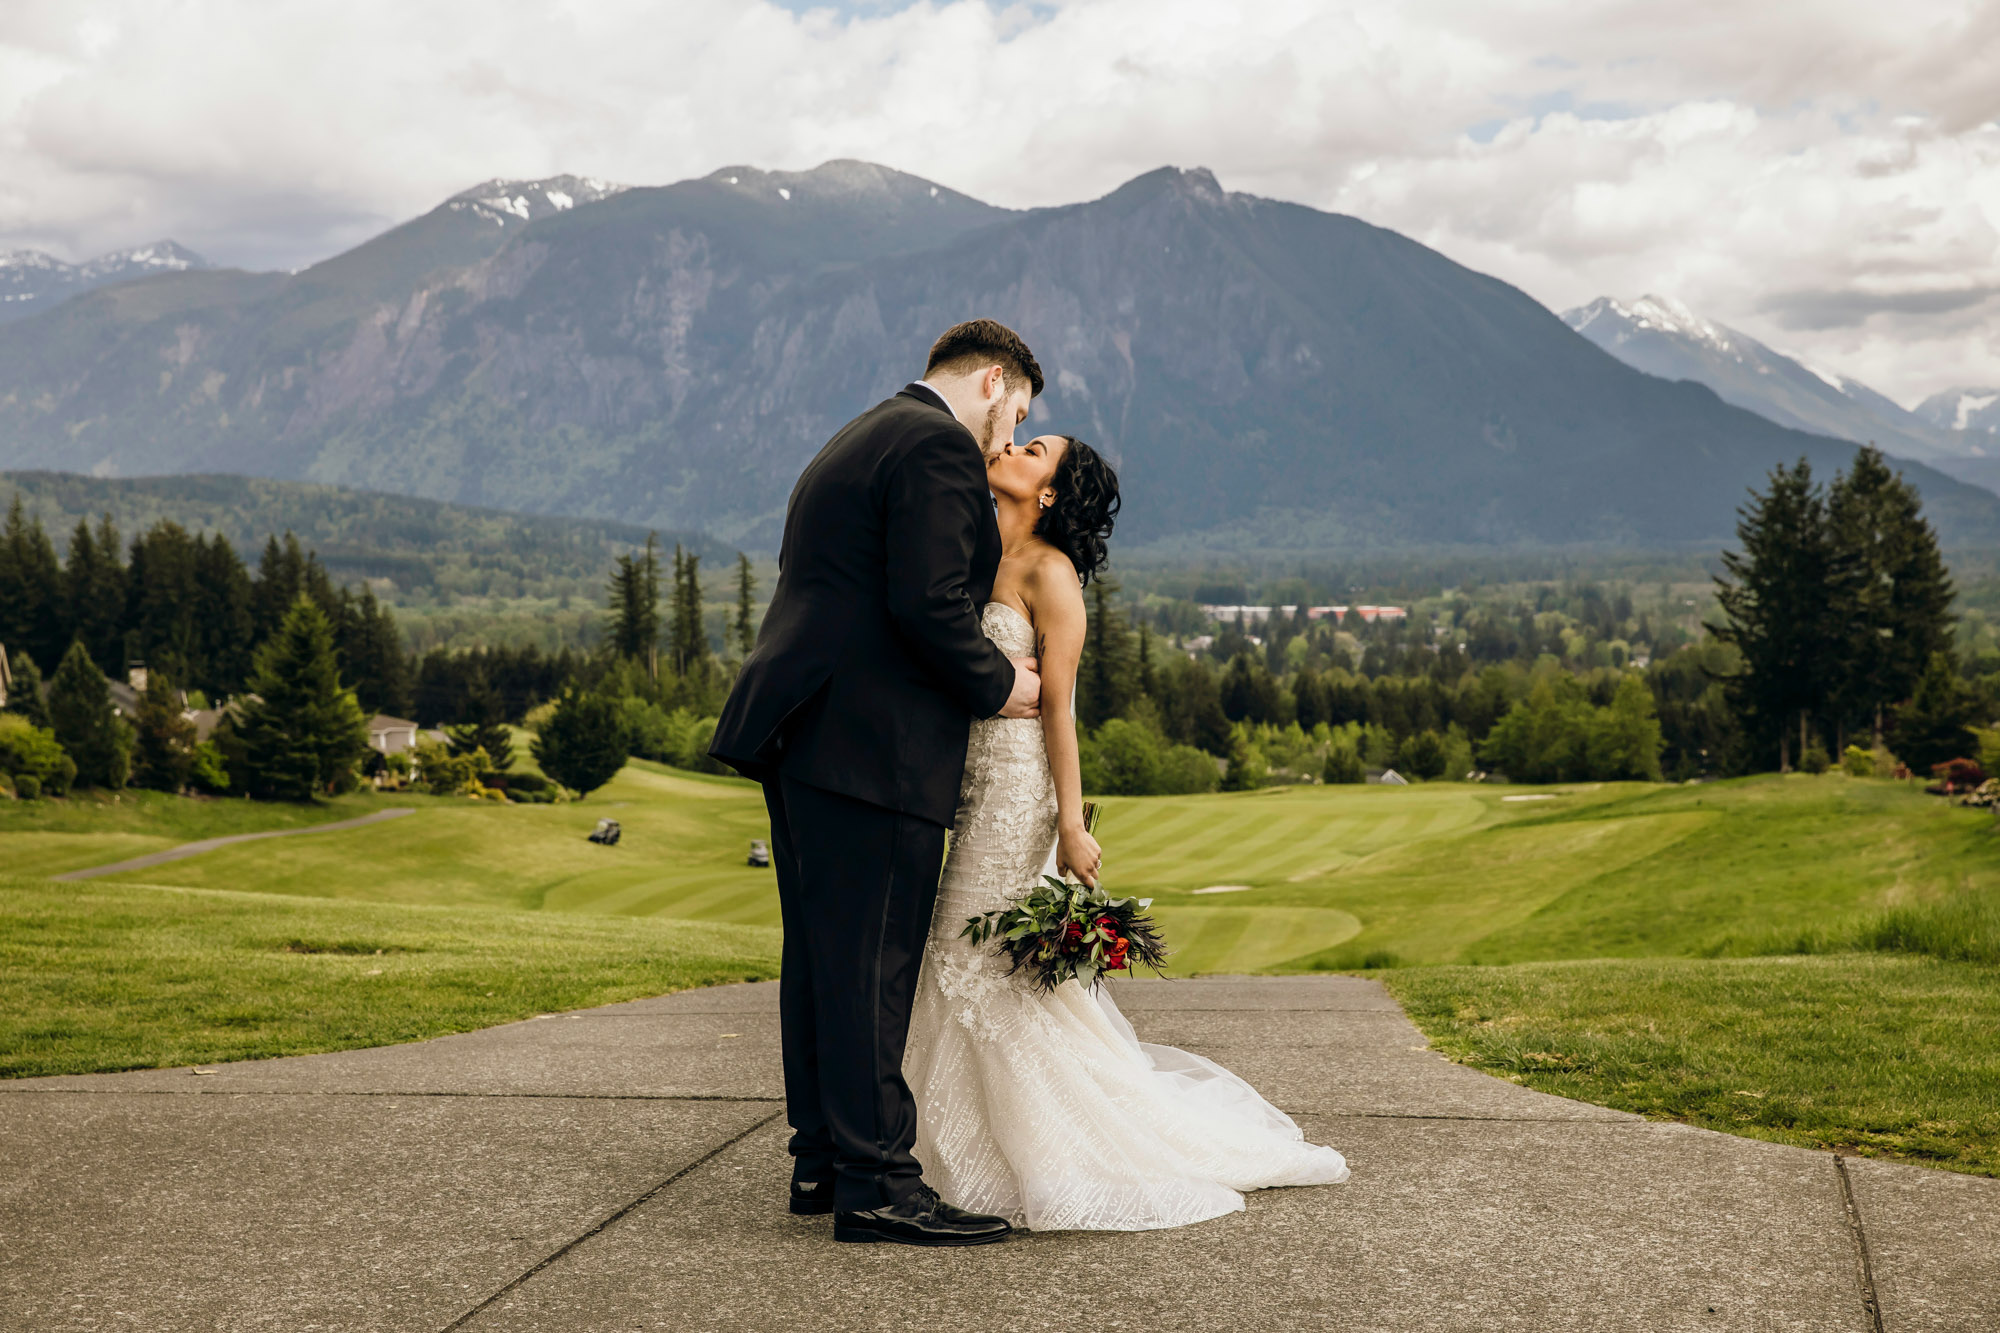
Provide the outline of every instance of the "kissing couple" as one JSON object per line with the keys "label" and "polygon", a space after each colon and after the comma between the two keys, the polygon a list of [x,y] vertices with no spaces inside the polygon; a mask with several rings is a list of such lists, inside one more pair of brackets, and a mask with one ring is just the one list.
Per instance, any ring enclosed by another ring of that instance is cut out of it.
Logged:
{"label": "kissing couple", "polygon": [[968,917],[1009,907],[1051,870],[1095,887],[1103,858],[1084,816],[1072,698],[1087,625],[1082,588],[1103,569],[1120,494],[1114,470],[1092,447],[1067,434],[1014,439],[1045,379],[1027,344],[1003,324],[980,318],[949,328],[932,346],[923,377],[847,424],[807,466],[789,498],[774,597],[716,729],[710,753],[763,785],[784,930],[780,1003],[794,1214],[833,1214],[836,1241],[958,1246],[1003,1240],[1014,1229],[1138,1230],[1181,1226],[1244,1208],[1243,1190],[1344,1181],[1349,1172],[1339,1152],[1305,1142],[1297,1126],[1238,1077],[1201,1056],[1139,1041],[1105,987],[1069,981],[1046,993],[999,954],[960,938]]}

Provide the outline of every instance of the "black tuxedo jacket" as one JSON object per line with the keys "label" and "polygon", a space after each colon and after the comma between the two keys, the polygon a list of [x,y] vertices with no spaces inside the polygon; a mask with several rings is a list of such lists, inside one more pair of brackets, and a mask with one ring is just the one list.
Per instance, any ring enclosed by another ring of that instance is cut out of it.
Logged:
{"label": "black tuxedo jacket", "polygon": [[777,585],[755,645],[722,712],[709,753],[748,776],[767,783],[779,775],[948,826],[955,815],[971,720],[997,715],[1011,692],[1015,668],[980,628],[1001,551],[980,448],[937,395],[914,384],[844,426],[805,469],[788,502]]}

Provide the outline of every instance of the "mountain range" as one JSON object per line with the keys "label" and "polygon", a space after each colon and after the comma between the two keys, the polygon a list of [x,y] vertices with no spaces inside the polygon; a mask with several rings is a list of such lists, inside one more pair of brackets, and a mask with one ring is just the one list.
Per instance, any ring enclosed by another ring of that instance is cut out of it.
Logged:
{"label": "mountain range", "polygon": [[[1160,168],[1088,203],[1013,212],[884,167],[841,160],[804,173],[733,167],[671,186],[622,188],[576,178],[486,183],[361,246],[293,275],[193,269],[100,288],[0,330],[0,466],[129,474],[226,471],[322,481],[517,510],[703,529],[736,544],[769,550],[797,471],[841,423],[917,375],[935,333],[975,313],[1008,321],[1036,348],[1050,379],[1030,426],[1071,431],[1106,448],[1124,476],[1123,539],[1164,549],[1354,549],[1419,544],[1678,544],[1726,540],[1738,505],[1774,464],[1804,456],[1828,476],[1854,452],[1817,420],[1809,433],[1728,404],[1704,385],[1640,373],[1516,289],[1361,220],[1224,190],[1207,170]],[[2000,498],[1912,460],[1903,464],[1949,541],[2000,545]]]}
{"label": "mountain range", "polygon": [[38,250],[0,251],[0,324],[26,318],[48,309],[66,299],[92,289],[154,274],[201,270],[213,267],[207,260],[170,239],[108,254],[75,266]]}
{"label": "mountain range", "polygon": [[1703,383],[1725,401],[1786,425],[1850,441],[1875,444],[1890,454],[1923,461],[1948,474],[1991,489],[2000,489],[2000,392],[1958,388],[1934,395],[1910,410],[1852,377],[1829,371],[1777,351],[1745,333],[1703,317],[1675,298],[1647,295],[1627,302],[1608,297],[1563,312],[1564,323],[1627,364],[1654,376]]}

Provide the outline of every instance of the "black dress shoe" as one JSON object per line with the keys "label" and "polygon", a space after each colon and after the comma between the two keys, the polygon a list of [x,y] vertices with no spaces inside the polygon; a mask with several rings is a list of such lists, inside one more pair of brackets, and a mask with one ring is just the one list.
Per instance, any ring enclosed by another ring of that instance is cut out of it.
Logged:
{"label": "black dress shoe", "polygon": [[963,1246],[1003,1241],[1012,1231],[1010,1224],[1000,1217],[972,1213],[944,1203],[930,1186],[920,1184],[910,1195],[897,1203],[869,1210],[836,1212],[834,1240],[851,1243],[889,1242],[923,1246]]}
{"label": "black dress shoe", "polygon": [[831,1179],[822,1181],[803,1181],[795,1180],[791,1183],[789,1209],[791,1213],[799,1215],[824,1215],[834,1211],[834,1183]]}

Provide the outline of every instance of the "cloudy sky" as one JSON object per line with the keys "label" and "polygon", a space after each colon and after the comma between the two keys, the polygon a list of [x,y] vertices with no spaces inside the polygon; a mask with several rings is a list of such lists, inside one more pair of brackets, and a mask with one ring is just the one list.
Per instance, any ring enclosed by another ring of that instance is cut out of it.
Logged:
{"label": "cloudy sky", "polygon": [[878,160],[1011,207],[1088,199],[1160,164],[1211,167],[1227,187],[1337,209],[1404,232],[1561,308],[1598,296],[1658,292],[1908,402],[1949,385],[2000,383],[2000,0],[1373,0],[1344,4],[1281,0],[1056,0],[1052,3],[708,0],[7,0],[0,7],[0,248],[35,247],[72,260],[169,235],[225,264],[291,268],[338,251],[480,179],[578,172],[636,184],[666,183],[735,163],[799,169],[836,156]]}

